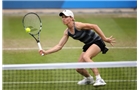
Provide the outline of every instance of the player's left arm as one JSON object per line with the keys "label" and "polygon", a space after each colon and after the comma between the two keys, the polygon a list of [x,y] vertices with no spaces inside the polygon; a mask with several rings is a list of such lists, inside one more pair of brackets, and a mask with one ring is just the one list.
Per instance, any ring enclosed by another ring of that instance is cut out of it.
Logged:
{"label": "player's left arm", "polygon": [[104,41],[109,43],[113,46],[114,41],[115,43],[113,36],[110,36],[108,39],[98,25],[94,24],[86,23],[77,22],[76,25],[81,31],[81,29],[90,30],[94,30]]}
{"label": "player's left arm", "polygon": [[47,50],[40,50],[39,53],[42,54],[43,53],[45,55],[53,53],[58,51],[61,50],[68,40],[69,37],[67,33],[67,28],[64,32],[63,36],[60,40],[58,44],[51,48]]}

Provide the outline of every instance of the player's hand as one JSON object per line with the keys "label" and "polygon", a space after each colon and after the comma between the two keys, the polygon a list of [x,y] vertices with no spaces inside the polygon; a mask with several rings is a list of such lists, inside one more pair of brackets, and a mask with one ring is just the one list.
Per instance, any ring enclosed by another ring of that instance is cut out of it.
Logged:
{"label": "player's hand", "polygon": [[110,37],[105,39],[104,41],[111,44],[113,47],[113,43],[117,42],[114,40],[116,39],[112,37],[114,36],[110,36]]}
{"label": "player's hand", "polygon": [[45,50],[39,50],[39,54],[43,56],[45,55]]}

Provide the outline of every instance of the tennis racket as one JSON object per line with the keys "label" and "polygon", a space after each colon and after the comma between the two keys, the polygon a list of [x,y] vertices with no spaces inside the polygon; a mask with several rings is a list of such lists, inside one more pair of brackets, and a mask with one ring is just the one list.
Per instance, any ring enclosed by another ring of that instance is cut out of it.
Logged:
{"label": "tennis racket", "polygon": [[[43,50],[42,49],[40,42],[40,33],[42,29],[42,23],[40,18],[39,15],[35,14],[37,13],[32,12],[28,13],[23,17],[22,22],[24,29],[25,31],[28,27],[30,30],[29,34],[35,39],[39,48],[39,50]],[[42,55],[44,55],[43,52]]]}

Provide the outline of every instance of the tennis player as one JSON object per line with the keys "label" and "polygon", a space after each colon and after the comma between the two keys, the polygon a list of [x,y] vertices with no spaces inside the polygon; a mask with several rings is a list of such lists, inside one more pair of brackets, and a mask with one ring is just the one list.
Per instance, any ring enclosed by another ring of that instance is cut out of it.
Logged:
{"label": "tennis player", "polygon": [[[94,24],[78,22],[75,21],[73,12],[70,10],[65,10],[61,12],[60,11],[59,16],[62,17],[62,21],[67,27],[65,31],[64,32],[63,36],[57,45],[48,50],[40,50],[39,53],[41,54],[43,53],[45,55],[53,53],[58,51],[62,49],[62,48],[66,43],[68,40],[69,36],[76,40],[78,40],[84,43],[85,45],[83,47],[83,51],[80,56],[78,62],[93,62],[92,58],[96,56],[101,52],[103,53],[101,54],[107,54],[105,53],[109,50],[107,49],[105,44],[104,41],[111,44],[112,46],[114,42],[115,42],[113,37],[112,36],[108,38],[106,37],[102,31],[98,26],[99,25]],[[88,73],[86,69],[82,69],[76,69],[76,71],[80,74],[84,76],[84,79],[78,82],[79,85],[82,85],[93,84],[93,86],[99,86],[106,85],[105,81],[101,78],[100,74],[97,68],[91,68],[91,69],[96,77],[96,79],[94,82],[94,78]]]}

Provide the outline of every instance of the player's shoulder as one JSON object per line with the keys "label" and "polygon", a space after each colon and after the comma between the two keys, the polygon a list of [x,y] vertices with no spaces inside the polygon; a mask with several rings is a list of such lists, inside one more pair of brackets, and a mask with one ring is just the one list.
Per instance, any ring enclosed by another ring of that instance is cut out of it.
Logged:
{"label": "player's shoulder", "polygon": [[75,25],[78,26],[84,26],[88,24],[89,24],[91,23],[87,23],[79,22],[75,22]]}
{"label": "player's shoulder", "polygon": [[85,23],[81,22],[75,22],[75,27],[79,29],[80,31],[84,25],[85,27]]}
{"label": "player's shoulder", "polygon": [[83,22],[75,22],[75,25],[79,25],[84,24]]}
{"label": "player's shoulder", "polygon": [[92,23],[84,22],[75,22],[75,25],[85,25],[90,24]]}
{"label": "player's shoulder", "polygon": [[68,29],[67,27],[64,31],[64,35],[68,35]]}

